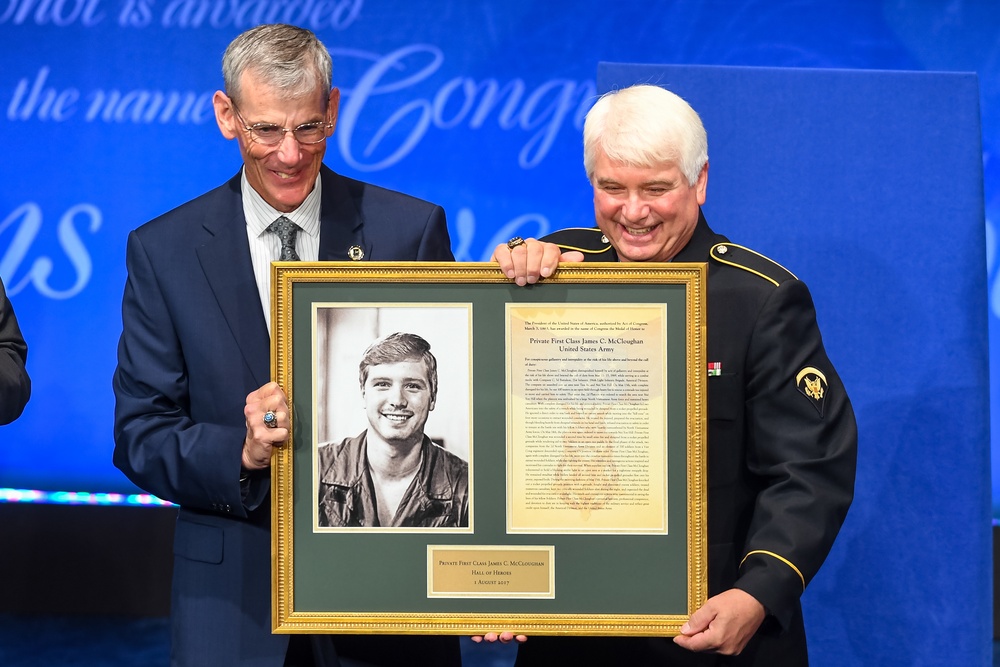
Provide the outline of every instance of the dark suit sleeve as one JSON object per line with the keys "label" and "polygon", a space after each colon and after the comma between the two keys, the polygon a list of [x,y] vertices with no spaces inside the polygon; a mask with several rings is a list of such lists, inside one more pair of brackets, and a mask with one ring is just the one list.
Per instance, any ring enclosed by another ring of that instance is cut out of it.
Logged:
{"label": "dark suit sleeve", "polygon": [[210,419],[192,420],[188,370],[180,340],[176,332],[162,286],[140,238],[134,231],[128,238],[126,261],[128,272],[122,307],[123,330],[118,349],[118,365],[112,382],[116,399],[114,431],[115,440],[114,463],[135,484],[162,499],[186,506],[245,516],[239,482],[242,447],[246,433],[245,428]]}
{"label": "dark suit sleeve", "polygon": [[27,356],[27,347],[20,330],[11,304],[7,298],[2,282],[0,282],[0,425],[12,422],[22,413],[30,395],[31,383],[25,367]]}
{"label": "dark suit sleeve", "polygon": [[455,261],[450,245],[450,239],[447,227],[445,213],[442,207],[435,205],[432,210],[426,222],[418,248],[417,261]]}
{"label": "dark suit sleeve", "polygon": [[[753,331],[747,358],[747,467],[763,484],[755,503],[737,586],[757,598],[785,626],[805,587],[822,565],[842,524],[853,497],[857,449],[857,433],[855,417],[843,385],[824,350],[810,293],[801,281],[791,280],[782,283],[763,304]],[[826,377],[821,400],[802,391],[795,378],[805,369],[816,369]]]}

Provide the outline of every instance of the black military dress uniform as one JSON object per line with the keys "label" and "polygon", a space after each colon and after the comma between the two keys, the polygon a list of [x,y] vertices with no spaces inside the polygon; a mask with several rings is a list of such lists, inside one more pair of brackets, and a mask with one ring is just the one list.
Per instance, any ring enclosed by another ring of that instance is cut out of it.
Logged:
{"label": "black military dress uniform", "polygon": [[[707,361],[719,365],[708,377],[708,476],[709,596],[736,586],[763,603],[769,616],[739,657],[692,653],[675,645],[670,638],[532,637],[519,648],[516,667],[556,665],[718,665],[801,667],[808,664],[800,596],[829,553],[853,497],[858,436],[854,414],[842,383],[824,350],[810,293],[804,283],[775,262],[712,232],[702,214],[692,238],[672,262],[708,262],[707,299]],[[598,228],[562,230],[542,239],[585,254],[585,261],[617,261],[617,254]]]}

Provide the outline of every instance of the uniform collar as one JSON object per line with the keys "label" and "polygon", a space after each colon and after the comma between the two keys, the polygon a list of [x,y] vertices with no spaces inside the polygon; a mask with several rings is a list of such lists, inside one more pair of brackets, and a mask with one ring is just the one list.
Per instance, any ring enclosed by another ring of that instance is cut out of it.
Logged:
{"label": "uniform collar", "polygon": [[725,238],[715,234],[709,226],[700,207],[699,210],[699,218],[692,236],[688,243],[669,261],[674,262],[702,262],[706,261],[713,246],[718,243],[726,240]]}

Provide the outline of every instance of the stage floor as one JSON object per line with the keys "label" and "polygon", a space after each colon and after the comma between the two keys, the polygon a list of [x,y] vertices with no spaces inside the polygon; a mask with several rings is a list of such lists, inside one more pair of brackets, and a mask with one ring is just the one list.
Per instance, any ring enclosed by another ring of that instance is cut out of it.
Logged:
{"label": "stage floor", "polygon": [[[0,615],[0,664],[4,667],[169,667],[169,624],[167,618],[136,618],[132,617]],[[478,645],[463,637],[463,667],[508,667],[512,665],[516,648],[511,645]],[[1000,667],[1000,642],[994,642],[993,667]]]}
{"label": "stage floor", "polygon": [[[102,616],[61,616],[0,614],[0,667],[169,667],[169,619]],[[479,645],[463,637],[463,667],[508,667],[512,665],[516,650],[512,645]]]}

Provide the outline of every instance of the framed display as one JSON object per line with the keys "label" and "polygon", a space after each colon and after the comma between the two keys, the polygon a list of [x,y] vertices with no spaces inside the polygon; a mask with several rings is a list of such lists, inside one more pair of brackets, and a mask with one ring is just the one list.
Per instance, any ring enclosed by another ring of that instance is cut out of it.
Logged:
{"label": "framed display", "polygon": [[275,450],[271,471],[273,566],[273,630],[278,633],[473,634],[504,630],[531,635],[674,635],[707,596],[705,264],[564,263],[553,276],[531,286],[517,287],[491,263],[278,262],[272,265],[272,375],[288,396],[292,426],[287,444]]}

